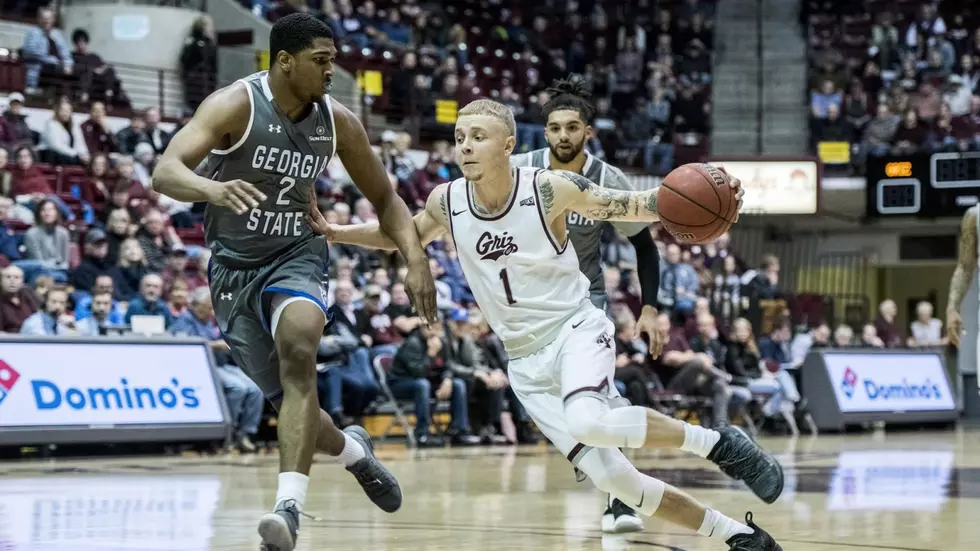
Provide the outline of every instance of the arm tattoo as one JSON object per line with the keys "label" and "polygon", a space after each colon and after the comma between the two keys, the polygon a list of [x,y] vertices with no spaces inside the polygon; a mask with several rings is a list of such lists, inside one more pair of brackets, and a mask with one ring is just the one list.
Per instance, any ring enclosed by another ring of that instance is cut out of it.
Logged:
{"label": "arm tattoo", "polygon": [[962,222],[957,266],[951,279],[947,304],[947,308],[958,311],[965,296],[970,287],[972,278],[977,265],[977,211],[975,207],[967,211]]}
{"label": "arm tattoo", "polygon": [[648,191],[649,194],[646,199],[646,208],[649,212],[659,214],[658,205],[658,187]]}
{"label": "arm tattoo", "polygon": [[543,203],[545,214],[550,213],[554,204],[554,190],[550,182],[545,179],[540,179],[538,185],[539,192]]}
{"label": "arm tattoo", "polygon": [[594,188],[591,193],[595,198],[586,215],[597,220],[607,220],[613,218],[619,218],[625,216],[629,211],[629,205],[631,198],[629,193],[616,190],[612,190],[604,188]]}
{"label": "arm tattoo", "polygon": [[587,178],[579,174],[566,170],[555,170],[556,173],[575,183],[579,190],[584,192],[586,191],[595,184]]}

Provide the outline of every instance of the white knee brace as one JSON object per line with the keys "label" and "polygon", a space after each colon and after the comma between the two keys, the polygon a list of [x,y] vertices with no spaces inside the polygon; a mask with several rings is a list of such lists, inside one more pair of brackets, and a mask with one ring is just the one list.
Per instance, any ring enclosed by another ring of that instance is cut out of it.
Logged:
{"label": "white knee brace", "polygon": [[642,514],[652,516],[658,508],[663,498],[667,485],[659,480],[640,473],[628,460],[618,448],[594,448],[587,453],[577,462],[577,467],[589,477],[598,489],[611,494]]}
{"label": "white knee brace", "polygon": [[610,409],[604,399],[597,396],[579,396],[572,399],[564,406],[565,416],[571,436],[584,445],[600,448],[640,448],[644,445],[647,429],[647,413],[644,407],[632,406]]}

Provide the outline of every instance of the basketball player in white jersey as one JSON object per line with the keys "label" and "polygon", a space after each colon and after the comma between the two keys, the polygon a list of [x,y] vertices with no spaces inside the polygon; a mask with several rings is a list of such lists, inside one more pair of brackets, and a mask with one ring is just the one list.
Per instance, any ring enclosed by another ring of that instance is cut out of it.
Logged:
{"label": "basketball player in white jersey", "polygon": [[[549,88],[550,100],[544,104],[546,148],[511,156],[511,166],[568,170],[583,176],[599,187],[623,190],[634,190],[632,184],[622,171],[589,154],[585,149],[586,141],[592,137],[593,129],[589,122],[593,119],[595,110],[588,100],[588,93],[581,78],[557,79]],[[611,225],[621,234],[627,237],[635,249],[637,278],[639,282],[643,306],[636,324],[636,333],[648,335],[650,357],[658,358],[666,336],[657,329],[657,305],[660,282],[659,252],[646,222],[603,222],[590,219],[570,211],[566,220],[568,236],[578,257],[581,271],[590,280],[590,299],[597,308],[607,311],[608,301],[603,274],[600,246],[606,226]],[[626,533],[642,530],[644,525],[633,509],[621,501],[610,496],[607,501],[600,525],[604,533]]]}
{"label": "basketball player in white jersey", "polygon": [[[749,512],[745,524],[705,507],[680,490],[639,472],[618,448],[679,448],[713,461],[728,475],[745,482],[764,502],[773,503],[783,490],[783,471],[778,462],[737,429],[728,426],[714,430],[688,424],[640,406],[611,407],[619,398],[612,381],[615,365],[612,322],[589,300],[589,281],[582,273],[565,228],[566,212],[574,211],[593,219],[652,222],[658,218],[656,189],[641,193],[600,188],[576,173],[509,167],[508,158],[516,144],[514,115],[508,107],[490,100],[478,100],[461,109],[455,128],[456,158],[465,177],[436,188],[428,198],[425,210],[414,218],[421,242],[427,243],[448,232],[454,239],[464,274],[490,326],[503,341],[510,357],[509,376],[516,395],[544,435],[600,488],[648,516],[653,515],[727,543],[732,551],[782,551],[772,537],[753,523]],[[395,245],[375,223],[354,226],[332,227],[313,206],[308,216],[311,228],[336,242],[394,251]]]}
{"label": "basketball player in white jersey", "polygon": [[[971,285],[978,262],[978,230],[980,206],[974,206],[969,208],[962,218],[957,266],[951,278],[947,306],[946,323],[947,333],[952,344],[958,347],[963,331],[963,322],[960,311],[963,300]],[[980,345],[977,352],[980,353]]]}

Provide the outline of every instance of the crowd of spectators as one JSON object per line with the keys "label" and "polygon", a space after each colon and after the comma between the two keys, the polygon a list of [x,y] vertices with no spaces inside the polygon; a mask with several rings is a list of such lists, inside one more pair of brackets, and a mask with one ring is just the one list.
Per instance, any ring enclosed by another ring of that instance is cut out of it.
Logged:
{"label": "crowd of spectators", "polygon": [[[296,10],[316,14],[331,26],[341,46],[342,64],[351,69],[375,69],[383,74],[383,91],[372,105],[394,125],[407,121],[424,137],[445,138],[451,135],[455,108],[479,97],[492,97],[513,107],[518,123],[521,149],[544,148],[542,105],[547,102],[546,84],[571,72],[582,75],[597,105],[596,132],[593,148],[598,156],[655,174],[666,174],[675,164],[675,146],[707,148],[705,136],[710,130],[714,5],[713,0],[684,0],[676,2],[655,2],[651,0],[553,0],[532,5],[514,0],[438,2],[371,0],[355,4],[348,0],[305,1],[242,0],[245,5],[273,20]],[[449,115],[443,115],[443,105],[449,105]]]}
{"label": "crowd of spectators", "polygon": [[851,166],[861,167],[868,155],[878,156],[916,152],[980,151],[980,10],[966,2],[921,0],[897,3],[868,0],[851,2],[806,0],[803,9],[809,43],[809,99],[812,145],[816,150],[821,142],[849,144]]}

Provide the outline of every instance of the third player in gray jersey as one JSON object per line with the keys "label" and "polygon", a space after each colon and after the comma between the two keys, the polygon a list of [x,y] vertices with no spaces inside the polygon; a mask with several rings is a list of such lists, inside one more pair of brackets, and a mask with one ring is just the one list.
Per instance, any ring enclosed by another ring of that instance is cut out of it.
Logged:
{"label": "third player in gray jersey", "polygon": [[[592,137],[593,130],[589,123],[594,115],[594,109],[587,99],[587,94],[578,80],[558,80],[548,90],[552,98],[544,106],[546,121],[545,133],[549,148],[511,156],[511,165],[567,170],[584,176],[600,187],[633,191],[633,186],[622,171],[594,157],[585,150],[585,142]],[[600,247],[604,224],[612,223],[620,233],[628,237],[636,250],[638,275],[642,292],[643,310],[636,326],[637,334],[646,333],[649,338],[651,354],[655,357],[659,355],[665,337],[656,330],[657,300],[659,285],[659,254],[646,223],[594,221],[570,211],[567,217],[566,224],[570,239],[579,258],[580,269],[590,280],[591,301],[600,309],[606,309],[608,303],[601,263]],[[642,522],[633,509],[610,496],[601,523],[603,531],[618,533],[642,530]]]}

